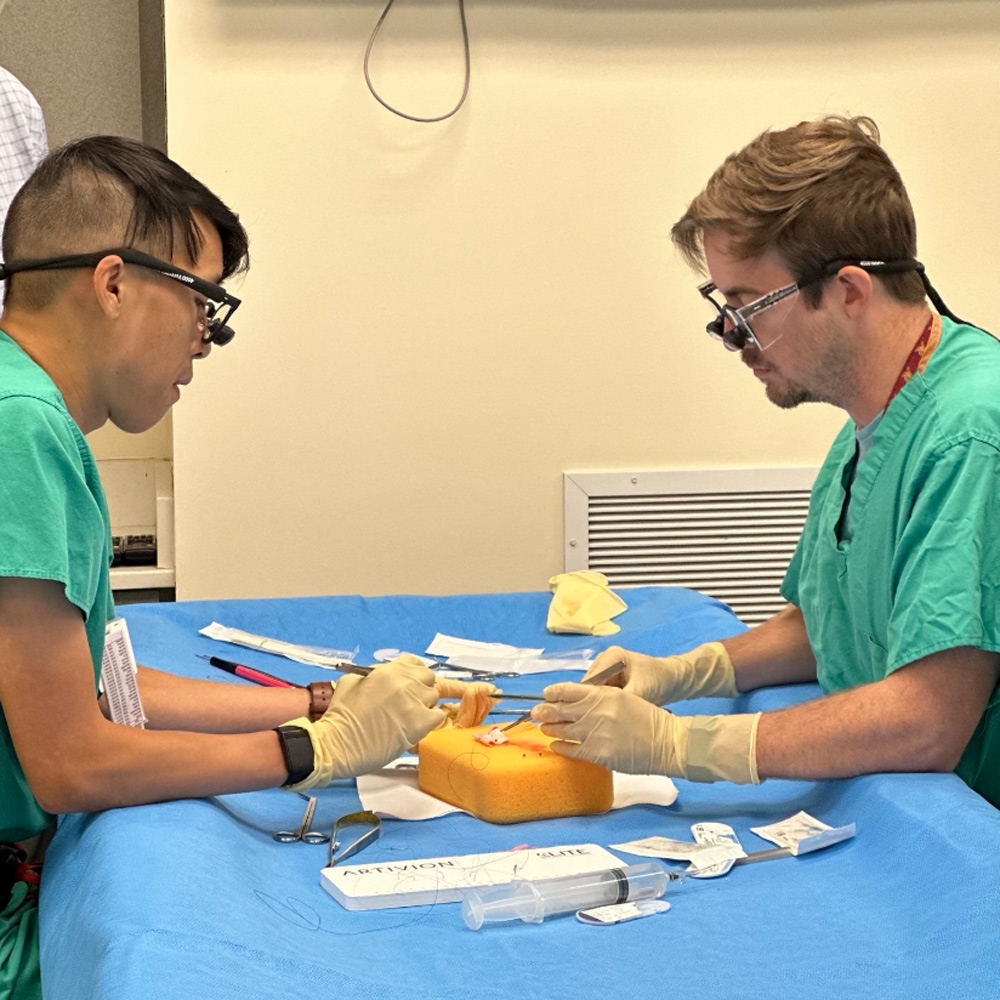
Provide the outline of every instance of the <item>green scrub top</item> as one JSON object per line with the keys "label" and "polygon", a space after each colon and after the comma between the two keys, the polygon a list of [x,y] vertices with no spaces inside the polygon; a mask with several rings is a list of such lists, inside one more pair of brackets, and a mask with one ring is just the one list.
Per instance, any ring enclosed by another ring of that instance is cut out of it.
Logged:
{"label": "green scrub top", "polygon": [[[887,408],[864,457],[854,469],[857,426],[850,420],[837,437],[814,485],[806,525],[782,587],[784,597],[802,609],[822,688],[829,693],[880,680],[901,667],[939,651],[964,645],[1000,652],[1000,343],[987,332],[944,319],[940,343],[922,373],[915,374]],[[996,690],[955,772],[996,807],[1000,805],[1000,694]],[[850,539],[842,527],[850,522]]]}
{"label": "green scrub top", "polygon": [[[80,428],[70,416],[62,396],[50,377],[9,337],[0,330],[0,576],[54,580],[63,583],[68,600],[82,611],[96,678],[100,674],[106,622],[115,615],[109,573],[112,554],[109,517],[95,459]],[[25,840],[50,826],[54,819],[42,810],[30,791],[12,742],[5,715],[0,712],[0,841]]]}

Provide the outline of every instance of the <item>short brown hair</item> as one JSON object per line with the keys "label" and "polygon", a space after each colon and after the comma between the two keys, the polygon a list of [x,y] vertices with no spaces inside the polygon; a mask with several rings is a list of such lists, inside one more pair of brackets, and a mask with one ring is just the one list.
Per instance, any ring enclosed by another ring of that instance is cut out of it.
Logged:
{"label": "short brown hair", "polygon": [[[779,131],[764,131],[739,152],[729,155],[671,230],[672,241],[693,268],[704,270],[704,236],[707,231],[721,231],[731,238],[733,251],[746,260],[772,250],[777,252],[798,282],[817,275],[824,264],[834,260],[896,260],[916,256],[916,225],[912,207],[898,172],[880,144],[878,127],[871,118],[830,115]],[[905,303],[923,302],[924,288],[918,273],[876,275],[893,298]],[[817,305],[822,293],[819,285],[802,290],[808,301]]]}

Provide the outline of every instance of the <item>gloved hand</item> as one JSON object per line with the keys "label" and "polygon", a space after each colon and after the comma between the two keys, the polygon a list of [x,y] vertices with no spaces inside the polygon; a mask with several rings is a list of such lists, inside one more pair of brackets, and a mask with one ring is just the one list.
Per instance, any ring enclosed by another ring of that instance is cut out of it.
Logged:
{"label": "gloved hand", "polygon": [[605,666],[622,659],[627,664],[624,670],[607,681],[606,685],[618,687],[656,705],[670,704],[691,698],[716,696],[735,697],[739,694],[736,684],[735,672],[726,648],[719,642],[711,642],[698,647],[684,654],[665,657],[655,657],[614,646],[601,653],[584,676],[585,681]]}
{"label": "gloved hand", "polygon": [[480,725],[485,719],[493,705],[490,695],[497,692],[496,686],[487,682],[469,682],[448,678],[438,677],[436,682],[439,698],[460,698],[460,704],[444,704],[440,706],[446,714],[445,725],[449,720],[454,727],[466,728]]}
{"label": "gloved hand", "polygon": [[332,779],[355,776],[376,770],[415,744],[432,729],[444,722],[445,712],[433,707],[438,699],[435,674],[415,657],[404,655],[375,669],[366,677],[346,675],[337,683],[329,709],[316,723],[300,717],[287,723],[309,731],[314,753],[314,770],[306,779],[291,787],[296,792],[327,785]]}
{"label": "gloved hand", "polygon": [[756,733],[760,715],[676,716],[624,690],[606,686],[592,686],[575,683],[561,683],[548,686],[543,692],[547,701],[532,709],[532,718],[542,724],[542,733],[557,739],[550,748],[563,756],[586,760],[621,772],[637,774],[661,774],[702,782],[726,780],[736,783],[760,783],[756,765]]}

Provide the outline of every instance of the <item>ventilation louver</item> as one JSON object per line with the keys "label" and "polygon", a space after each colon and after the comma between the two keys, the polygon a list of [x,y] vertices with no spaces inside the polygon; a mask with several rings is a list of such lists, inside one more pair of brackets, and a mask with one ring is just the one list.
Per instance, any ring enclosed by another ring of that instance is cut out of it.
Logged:
{"label": "ventilation louver", "polygon": [[590,568],[605,573],[612,585],[667,584],[695,589],[726,602],[747,625],[761,623],[785,606],[779,589],[807,515],[810,490],[817,468],[775,469],[694,470],[629,473],[574,473],[565,475],[566,570]]}

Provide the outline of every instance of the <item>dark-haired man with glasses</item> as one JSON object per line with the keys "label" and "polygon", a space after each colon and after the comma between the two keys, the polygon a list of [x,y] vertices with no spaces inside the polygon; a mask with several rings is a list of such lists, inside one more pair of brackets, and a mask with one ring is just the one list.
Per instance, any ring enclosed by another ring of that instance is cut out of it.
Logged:
{"label": "dark-haired man with glasses", "polygon": [[115,615],[109,578],[111,542],[106,500],[85,435],[110,421],[128,432],[144,432],[167,412],[192,377],[194,362],[233,339],[231,318],[240,301],[220,284],[247,266],[247,237],[237,217],[219,198],[160,152],[130,140],[99,135],[66,146],[45,159],[13,200],[4,230],[1,275],[7,290],[0,325],[0,925],[0,1000],[40,998],[36,909],[41,853],[57,814],[288,785],[302,790],[379,768],[443,721],[434,674],[419,662],[395,662],[358,677],[301,688],[253,688],[190,680],[140,666],[138,678],[147,726],[142,730],[108,721],[97,698],[107,622]]}
{"label": "dark-haired man with glasses", "polygon": [[[1000,341],[950,313],[916,258],[916,224],[902,181],[880,144],[874,121],[832,116],[777,132],[766,132],[724,162],[672,231],[674,242],[691,265],[711,275],[698,289],[713,312],[706,328],[753,371],[774,404],[787,408],[815,400],[841,407],[849,417],[816,479],[806,526],[782,588],[789,605],[768,622],[740,636],[663,659],[612,648],[591,669],[624,657],[629,667],[606,687],[554,684],[534,713],[560,752],[626,771],[669,774],[699,781],[758,782],[770,777],[821,779],[891,771],[954,771],[992,803],[1000,801]],[[657,706],[697,697],[735,695],[762,686],[819,680],[827,695],[815,701],[769,713],[681,717]]]}

